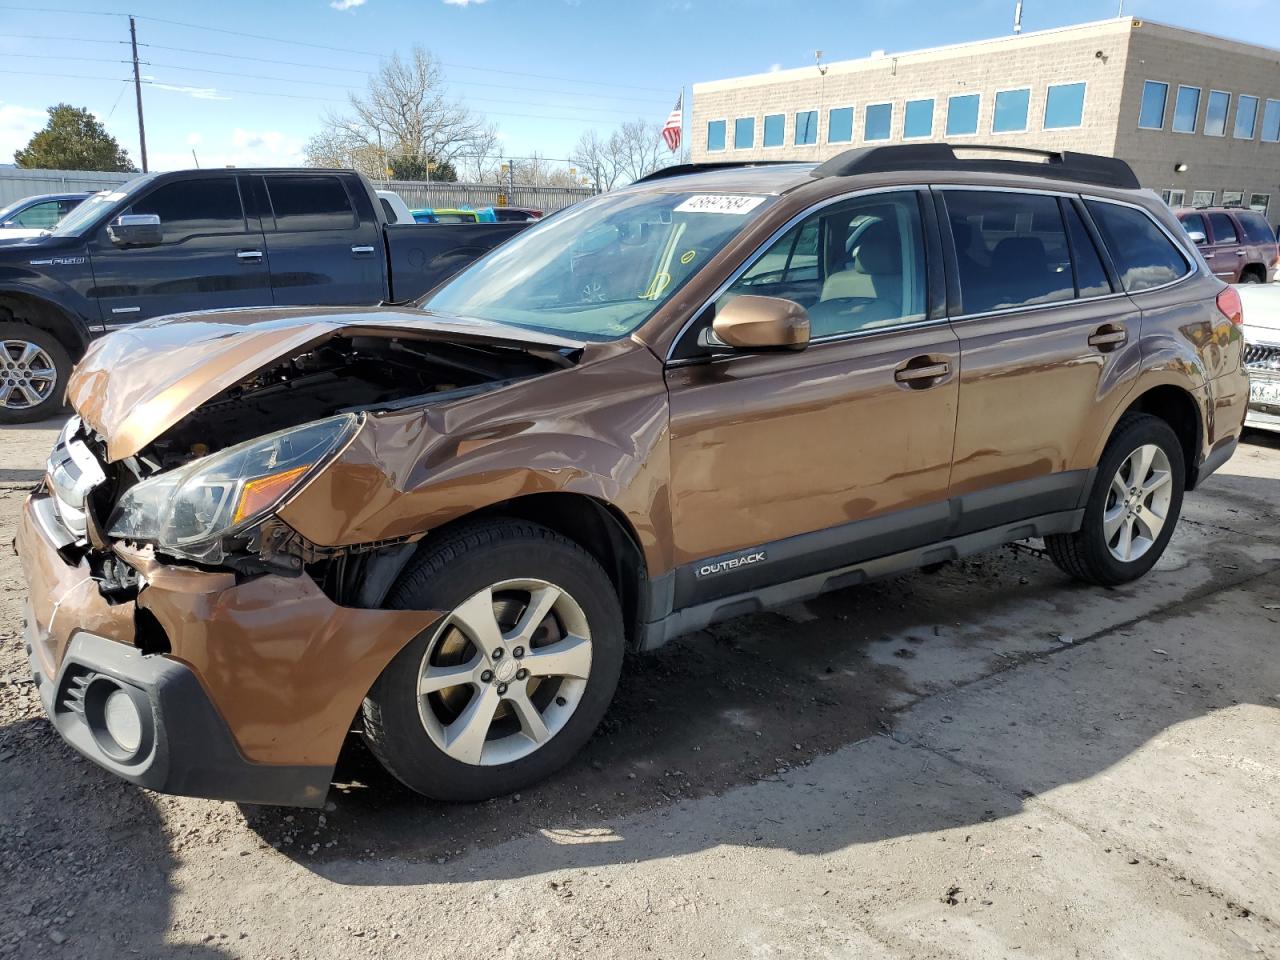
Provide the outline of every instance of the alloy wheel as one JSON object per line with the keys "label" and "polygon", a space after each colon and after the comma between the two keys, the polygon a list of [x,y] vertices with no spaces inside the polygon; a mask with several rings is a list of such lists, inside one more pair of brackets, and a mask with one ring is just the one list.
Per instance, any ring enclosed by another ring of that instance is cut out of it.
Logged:
{"label": "alloy wheel", "polygon": [[0,343],[0,406],[16,410],[30,409],[42,403],[51,396],[57,384],[57,371],[49,354],[37,344],[22,340],[5,340]]}
{"label": "alloy wheel", "polygon": [[586,615],[573,597],[555,584],[534,579],[500,581],[476,593],[448,613],[420,665],[417,694],[420,720],[435,745],[455,761],[487,767],[512,762],[535,752],[562,730],[581,702],[591,670],[592,642]]}
{"label": "alloy wheel", "polygon": [[1126,563],[1138,560],[1153,547],[1166,523],[1173,492],[1172,471],[1168,457],[1162,448],[1154,444],[1144,444],[1133,451],[1121,464],[1111,482],[1102,517],[1105,541],[1113,558]]}

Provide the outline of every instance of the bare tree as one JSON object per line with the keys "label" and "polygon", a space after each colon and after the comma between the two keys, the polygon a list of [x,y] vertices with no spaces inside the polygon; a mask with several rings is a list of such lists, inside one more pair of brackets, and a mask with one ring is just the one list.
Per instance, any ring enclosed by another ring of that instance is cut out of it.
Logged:
{"label": "bare tree", "polygon": [[493,125],[447,94],[441,66],[436,56],[416,45],[406,61],[397,52],[369,80],[365,94],[350,94],[350,110],[341,114],[330,111],[322,118],[323,130],[306,145],[308,163],[313,156],[329,159],[340,156],[363,161],[370,154],[376,157],[415,157],[427,161],[453,163],[465,156],[480,156],[492,152],[497,137]]}
{"label": "bare tree", "polygon": [[616,143],[613,137],[603,138],[593,129],[588,129],[580,137],[570,154],[571,160],[581,171],[595,183],[597,189],[604,191],[610,190],[617,185],[619,174],[614,150]]}
{"label": "bare tree", "polygon": [[640,119],[623,123],[606,138],[602,138],[595,130],[588,130],[581,135],[571,154],[572,161],[604,191],[633,181],[656,170],[674,163],[687,162],[687,150],[672,156],[661,136],[661,125]]}

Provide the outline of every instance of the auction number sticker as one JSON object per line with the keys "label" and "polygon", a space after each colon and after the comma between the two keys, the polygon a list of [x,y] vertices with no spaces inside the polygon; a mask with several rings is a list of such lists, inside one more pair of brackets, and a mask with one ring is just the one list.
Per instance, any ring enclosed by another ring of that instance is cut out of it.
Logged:
{"label": "auction number sticker", "polygon": [[674,212],[685,213],[710,213],[740,215],[748,213],[766,200],[764,196],[720,195],[703,194],[691,196],[674,208]]}

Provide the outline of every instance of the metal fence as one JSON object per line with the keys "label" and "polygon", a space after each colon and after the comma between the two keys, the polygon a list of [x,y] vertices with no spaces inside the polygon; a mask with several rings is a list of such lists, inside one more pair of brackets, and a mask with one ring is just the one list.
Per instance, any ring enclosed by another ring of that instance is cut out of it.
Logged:
{"label": "metal fence", "polygon": [[[595,193],[591,187],[555,187],[516,184],[511,188],[496,185],[413,181],[375,181],[376,188],[396,191],[411,208],[428,207],[438,208],[483,207],[499,205],[532,207],[548,213],[570,205]],[[27,169],[0,166],[0,206],[31,195],[64,192],[90,191],[110,188],[134,178],[139,174],[104,172]]]}
{"label": "metal fence", "polygon": [[536,208],[546,213],[561,209],[595,193],[591,187],[560,187],[525,185],[516,184],[511,188],[496,185],[413,181],[374,181],[377,189],[391,190],[399,194],[410,208],[453,208],[466,207],[477,208],[501,205]]}
{"label": "metal fence", "polygon": [[67,192],[94,191],[111,188],[137,177],[136,173],[27,169],[12,167],[0,167],[0,206],[32,195]]}

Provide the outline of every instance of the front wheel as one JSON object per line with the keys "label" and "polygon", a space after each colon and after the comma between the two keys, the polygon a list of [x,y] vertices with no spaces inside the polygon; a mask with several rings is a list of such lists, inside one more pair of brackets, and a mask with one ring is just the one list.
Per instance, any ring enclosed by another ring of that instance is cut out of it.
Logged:
{"label": "front wheel", "polygon": [[0,425],[35,422],[59,414],[63,405],[63,396],[72,365],[69,355],[55,336],[46,331],[20,323],[0,323]]}
{"label": "front wheel", "polygon": [[1080,531],[1046,537],[1049,556],[1060,569],[1079,580],[1100,585],[1116,585],[1137,579],[1152,568],[1166,548],[1180,514],[1185,478],[1184,456],[1178,438],[1166,421],[1148,414],[1130,414],[1121,419],[1100,460]]}
{"label": "front wheel", "polygon": [[622,618],[613,584],[593,557],[576,544],[546,528],[525,521],[497,519],[464,526],[428,546],[393,589],[387,601],[392,608],[445,610],[444,616],[397,655],[370,690],[363,707],[364,734],[374,754],[395,777],[415,791],[442,801],[477,801],[517,790],[545,778],[566,763],[590,737],[611,701],[620,674],[624,645]]}

